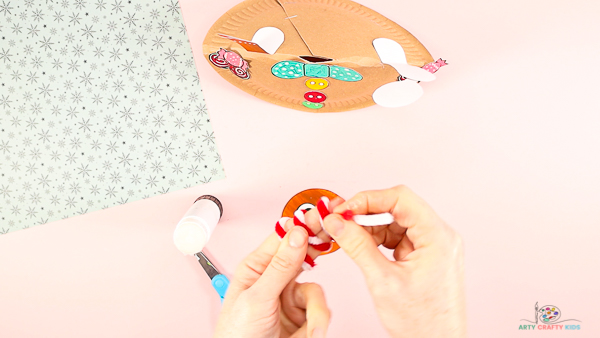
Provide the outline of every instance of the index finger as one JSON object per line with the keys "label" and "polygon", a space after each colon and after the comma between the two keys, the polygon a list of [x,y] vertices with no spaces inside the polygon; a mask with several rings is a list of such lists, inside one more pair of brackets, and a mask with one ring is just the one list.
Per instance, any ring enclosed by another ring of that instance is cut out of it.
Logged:
{"label": "index finger", "polygon": [[389,189],[381,190],[374,190],[361,192],[335,208],[334,213],[342,213],[347,210],[351,210],[353,214],[362,215],[388,212],[392,214],[396,222],[402,227],[407,228],[407,235],[413,243],[415,248],[420,247],[429,243],[437,232],[441,229],[443,222],[431,207],[422,199],[406,186],[401,185]]}
{"label": "index finger", "polygon": [[272,233],[260,246],[246,257],[237,267],[227,293],[227,298],[237,298],[241,292],[252,286],[264,272],[279,248],[281,241],[277,234]]}

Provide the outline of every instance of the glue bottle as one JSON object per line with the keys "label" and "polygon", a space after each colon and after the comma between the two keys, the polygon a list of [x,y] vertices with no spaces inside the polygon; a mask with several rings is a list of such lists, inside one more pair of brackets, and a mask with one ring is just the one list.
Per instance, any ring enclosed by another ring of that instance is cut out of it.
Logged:
{"label": "glue bottle", "polygon": [[188,255],[192,255],[201,251],[207,243],[210,237],[221,217],[223,212],[222,204],[216,197],[209,195],[203,195],[196,199],[194,203],[179,222],[176,227],[174,234],[174,242],[177,248],[183,253]]}

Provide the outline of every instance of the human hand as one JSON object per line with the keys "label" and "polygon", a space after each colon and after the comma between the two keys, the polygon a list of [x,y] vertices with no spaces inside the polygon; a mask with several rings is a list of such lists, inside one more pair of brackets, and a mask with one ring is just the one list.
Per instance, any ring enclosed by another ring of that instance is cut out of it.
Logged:
{"label": "human hand", "polygon": [[330,316],[322,289],[319,285],[312,283],[296,283],[295,280],[301,270],[301,266],[307,252],[308,236],[306,230],[299,227],[292,227],[283,239],[279,239],[276,234],[270,235],[260,247],[244,259],[237,269],[227,292],[215,332],[215,337],[221,338],[228,337],[242,338],[249,337],[298,337],[321,338],[325,336],[329,324]]}
{"label": "human hand", "polygon": [[[406,187],[398,186],[390,189],[362,192],[342,203],[338,200],[332,214],[324,219],[324,228],[361,269],[364,275],[378,314],[384,326],[393,337],[466,337],[466,321],[464,287],[463,245],[460,236],[443,221],[428,204]],[[387,226],[361,227],[354,222],[344,220],[340,214],[349,209],[356,215],[389,212],[394,216],[395,222]],[[393,250],[394,261],[388,260],[378,249],[378,244]]]}

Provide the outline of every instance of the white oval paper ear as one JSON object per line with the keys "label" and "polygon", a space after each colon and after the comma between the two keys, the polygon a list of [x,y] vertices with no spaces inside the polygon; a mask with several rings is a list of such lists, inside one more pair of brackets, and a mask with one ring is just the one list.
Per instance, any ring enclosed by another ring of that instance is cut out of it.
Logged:
{"label": "white oval paper ear", "polygon": [[382,63],[390,65],[396,69],[401,76],[417,81],[423,81],[425,82],[435,80],[435,75],[419,67],[408,65],[405,53],[401,45],[393,40],[385,38],[378,38],[373,41],[373,45]]}
{"label": "white oval paper ear", "polygon": [[406,78],[417,81],[421,81],[426,82],[435,80],[436,76],[428,71],[422,68],[406,64],[398,63],[389,64],[396,69],[400,75]]}
{"label": "white oval paper ear", "polygon": [[401,45],[397,42],[393,40],[385,38],[378,38],[374,39],[372,43],[382,63],[386,64],[390,64],[400,63],[407,64],[406,56],[404,51]]}
{"label": "white oval paper ear", "polygon": [[372,96],[375,103],[381,106],[390,108],[406,106],[418,100],[423,95],[423,89],[418,83],[408,80],[403,81],[397,81],[386,84],[376,89]]}
{"label": "white oval paper ear", "polygon": [[274,54],[277,50],[284,42],[284,33],[279,29],[275,27],[263,27],[256,31],[251,41],[259,45],[265,51],[270,54]]}

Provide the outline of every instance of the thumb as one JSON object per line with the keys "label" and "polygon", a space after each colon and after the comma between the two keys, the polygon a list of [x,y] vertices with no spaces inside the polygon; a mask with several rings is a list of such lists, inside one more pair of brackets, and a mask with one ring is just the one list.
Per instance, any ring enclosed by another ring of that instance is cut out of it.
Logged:
{"label": "thumb", "polygon": [[300,227],[293,227],[282,240],[277,252],[273,257],[262,275],[250,289],[257,293],[257,297],[264,300],[271,299],[277,299],[290,281],[296,278],[307,253],[308,243],[308,234],[306,230]]}
{"label": "thumb", "polygon": [[362,227],[357,224],[353,221],[346,221],[338,214],[331,214],[324,219],[324,228],[329,234],[355,263],[359,266],[365,276],[371,277],[384,271],[390,263],[388,259],[380,252],[372,236]]}

